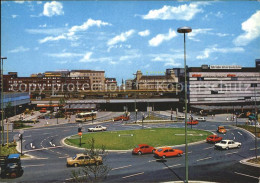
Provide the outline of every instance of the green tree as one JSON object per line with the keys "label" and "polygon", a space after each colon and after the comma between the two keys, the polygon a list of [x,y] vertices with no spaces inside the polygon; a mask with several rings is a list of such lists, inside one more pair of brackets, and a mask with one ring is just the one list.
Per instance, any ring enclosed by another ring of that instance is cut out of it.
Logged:
{"label": "green tree", "polygon": [[6,106],[5,111],[6,116],[4,117],[8,118],[13,116],[14,115],[14,111],[12,105],[11,101],[10,103],[9,101]]}
{"label": "green tree", "polygon": [[99,182],[105,179],[106,179],[108,174],[111,169],[106,163],[107,157],[108,152],[105,149],[105,145],[104,147],[103,145],[101,149],[96,149],[95,146],[95,139],[93,138],[88,142],[90,146],[90,149],[85,149],[85,154],[88,154],[90,157],[91,158],[95,160],[97,156],[102,156],[103,163],[102,164],[98,163],[98,162],[91,165],[89,165],[82,167],[77,171],[72,171],[71,174],[71,181],[74,182],[80,183],[81,182]]}

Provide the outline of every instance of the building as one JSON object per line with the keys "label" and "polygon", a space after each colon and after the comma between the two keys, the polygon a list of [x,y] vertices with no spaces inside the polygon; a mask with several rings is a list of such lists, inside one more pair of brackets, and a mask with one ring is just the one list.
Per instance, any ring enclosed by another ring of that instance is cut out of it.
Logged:
{"label": "building", "polygon": [[126,90],[132,90],[133,88],[133,83],[134,83],[133,79],[128,79],[126,80],[125,81],[125,86]]}
{"label": "building", "polygon": [[200,67],[194,67],[188,68],[188,95],[189,103],[190,107],[196,110],[216,111],[220,111],[224,112],[233,111],[253,110],[254,106],[254,102],[257,101],[258,108],[260,103],[260,67],[258,66],[256,61],[256,67],[244,67],[233,65],[203,65]]}
{"label": "building", "polygon": [[96,91],[103,91],[105,88],[105,71],[101,71],[87,70],[71,70],[70,75],[70,77],[88,77],[90,80],[91,86],[91,90]]}
{"label": "building", "polygon": [[116,78],[105,78],[105,89],[109,91],[113,91],[117,90],[117,83]]}
{"label": "building", "polygon": [[165,72],[165,75],[143,75],[141,71],[138,70],[136,73],[136,77],[133,81],[133,89],[144,90],[168,90],[175,89],[178,82],[178,78],[175,75],[174,71],[170,69]]}

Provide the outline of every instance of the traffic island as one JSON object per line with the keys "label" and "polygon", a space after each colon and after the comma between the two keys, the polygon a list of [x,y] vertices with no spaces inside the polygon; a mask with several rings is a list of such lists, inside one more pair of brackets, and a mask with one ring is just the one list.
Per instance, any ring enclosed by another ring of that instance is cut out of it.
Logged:
{"label": "traffic island", "polygon": [[260,168],[260,157],[257,158],[257,159],[254,157],[250,157],[252,158],[248,158],[240,161],[240,163],[250,166],[252,166]]}
{"label": "traffic island", "polygon": [[[152,129],[129,130],[121,131],[117,131],[97,132],[95,133],[91,132],[83,134],[81,137],[78,135],[71,136],[65,139],[64,143],[71,146],[81,148],[89,148],[88,143],[93,137],[95,140],[95,144],[96,148],[100,148],[104,145],[107,150],[126,150],[133,149],[136,145],[141,144],[148,144],[154,147],[171,146],[180,145],[185,143],[185,133],[184,128],[150,128]],[[207,136],[212,134],[211,132],[200,130],[188,129],[188,143],[192,143],[200,141],[205,140]]]}

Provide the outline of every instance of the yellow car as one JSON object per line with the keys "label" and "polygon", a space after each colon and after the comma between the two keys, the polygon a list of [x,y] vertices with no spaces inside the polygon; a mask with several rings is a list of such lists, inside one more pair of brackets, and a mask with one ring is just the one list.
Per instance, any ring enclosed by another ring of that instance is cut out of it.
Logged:
{"label": "yellow car", "polygon": [[72,158],[67,158],[67,166],[74,166],[74,167],[86,165],[90,165],[95,164],[97,165],[102,164],[102,157],[100,156],[96,156],[93,158],[92,159],[89,155],[85,154],[75,154],[77,155]]}

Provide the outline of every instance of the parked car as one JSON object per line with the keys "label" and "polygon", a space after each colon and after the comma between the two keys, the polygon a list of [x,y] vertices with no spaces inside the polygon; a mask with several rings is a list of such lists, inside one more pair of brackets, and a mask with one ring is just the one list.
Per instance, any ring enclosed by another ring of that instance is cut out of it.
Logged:
{"label": "parked car", "polygon": [[177,119],[185,119],[185,116],[181,115],[182,116],[178,116]]}
{"label": "parked car", "polygon": [[124,120],[122,121],[127,121],[131,118],[128,116],[122,115],[117,117],[116,118],[115,116],[114,121],[119,121]]}
{"label": "parked car", "polygon": [[154,157],[156,158],[160,158],[164,159],[168,157],[178,156],[182,156],[183,155],[183,151],[178,149],[174,149],[170,147],[163,147],[165,148],[160,148],[155,151],[154,153]]}
{"label": "parked car", "polygon": [[220,133],[225,134],[227,132],[224,126],[218,126],[217,132]]}
{"label": "parked car", "polygon": [[199,117],[195,119],[198,121],[200,121],[205,122],[206,120],[206,118],[204,117]]}
{"label": "parked car", "polygon": [[67,167],[71,166],[78,167],[76,166],[91,165],[95,164],[97,165],[102,164],[102,157],[100,156],[96,156],[92,158],[89,155],[85,154],[76,154],[76,156],[68,158],[67,159]]}
{"label": "parked car", "polygon": [[0,157],[1,175],[2,178],[8,177],[9,178],[15,178],[21,176],[22,176],[23,172],[24,172],[21,165],[20,154],[10,154],[7,156],[2,156]]}
{"label": "parked car", "polygon": [[221,141],[222,139],[223,138],[217,135],[211,135],[207,137],[206,141],[209,143],[216,143]]}
{"label": "parked car", "polygon": [[95,126],[97,127],[92,128],[88,128],[88,131],[91,132],[104,131],[108,130],[107,129],[106,127],[99,125]]}
{"label": "parked car", "polygon": [[240,142],[236,142],[232,140],[223,140],[220,142],[215,144],[215,148],[218,149],[225,149],[227,150],[231,148],[239,148],[241,147],[241,143]]}
{"label": "parked car", "polygon": [[137,145],[132,151],[132,154],[136,154],[140,155],[150,153],[154,153],[155,150],[157,150],[153,147],[146,144],[141,144]]}
{"label": "parked car", "polygon": [[198,123],[198,121],[196,120],[191,120],[193,121],[188,121],[187,124],[190,125],[197,125]]}

